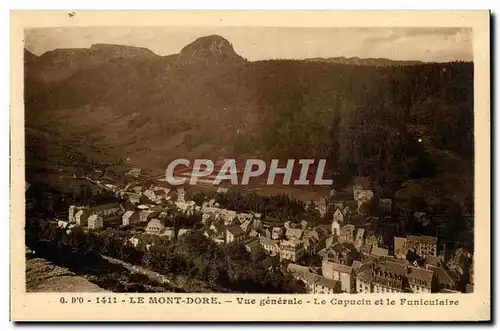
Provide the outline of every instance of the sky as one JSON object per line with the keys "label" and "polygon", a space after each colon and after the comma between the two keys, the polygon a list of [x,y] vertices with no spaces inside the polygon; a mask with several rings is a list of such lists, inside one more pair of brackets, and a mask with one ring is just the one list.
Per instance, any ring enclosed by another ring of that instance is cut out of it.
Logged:
{"label": "sky", "polygon": [[178,27],[66,27],[62,28],[46,28],[30,29],[25,31],[25,47],[36,55],[59,48],[87,48],[96,43],[107,43],[145,47],[160,55],[177,54],[182,48],[200,37],[216,34],[222,36],[232,43],[236,52],[250,61],[269,59],[299,59],[315,57],[337,57],[386,58],[394,60],[418,60],[427,62],[472,61],[472,30],[468,28],[307,28],[271,27],[198,27],[194,28]]}

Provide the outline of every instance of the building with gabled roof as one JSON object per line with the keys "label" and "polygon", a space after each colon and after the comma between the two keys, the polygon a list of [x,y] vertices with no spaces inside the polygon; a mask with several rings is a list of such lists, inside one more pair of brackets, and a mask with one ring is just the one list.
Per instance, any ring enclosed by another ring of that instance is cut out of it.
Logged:
{"label": "building with gabled roof", "polygon": [[408,250],[412,251],[421,257],[425,257],[429,255],[437,256],[437,241],[438,241],[437,237],[429,236],[425,236],[407,235],[407,244]]}
{"label": "building with gabled roof", "polygon": [[409,267],[407,275],[408,284],[413,293],[431,293],[433,276],[434,271],[416,267]]}
{"label": "building with gabled roof", "polygon": [[301,257],[305,255],[306,251],[305,252],[304,242],[295,238],[289,239],[291,240],[281,242],[279,247],[280,249],[280,260],[288,260],[294,262],[298,261]]}
{"label": "building with gabled roof", "polygon": [[323,258],[329,261],[336,263],[347,265],[351,265],[354,261],[360,257],[360,255],[352,244],[336,242],[329,248]]}
{"label": "building with gabled roof", "polygon": [[370,254],[376,257],[385,257],[389,255],[388,250],[383,248],[372,246],[372,248]]}
{"label": "building with gabled roof", "polygon": [[310,291],[310,293],[315,294],[332,294],[341,293],[343,292],[342,285],[341,281],[339,281],[331,279],[318,275],[314,275],[312,287],[312,291]]}
{"label": "building with gabled roof", "polygon": [[279,241],[264,237],[260,236],[262,237],[259,237],[259,242],[262,248],[267,254],[272,256],[279,255],[280,251]]}
{"label": "building with gabled roof", "polygon": [[141,210],[139,213],[139,221],[144,223],[149,221],[156,217],[159,213],[151,210],[148,210],[144,209],[146,210]]}
{"label": "building with gabled roof", "polygon": [[404,292],[406,285],[407,266],[397,263],[385,260],[383,260],[375,265],[372,276],[373,289],[374,293],[400,293]]}
{"label": "building with gabled roof", "polygon": [[172,227],[165,227],[165,228],[157,234],[162,237],[166,237],[169,240],[174,240],[176,237],[175,233],[175,229]]}
{"label": "building with gabled roof", "polygon": [[448,270],[441,266],[441,267],[434,268],[430,269],[433,270],[436,278],[436,282],[435,291],[443,293],[460,293],[459,286],[460,288],[460,275],[452,270]]}
{"label": "building with gabled roof", "polygon": [[165,228],[165,227],[159,219],[151,219],[153,220],[149,221],[145,229],[146,233],[153,235],[159,235]]}
{"label": "building with gabled roof", "polygon": [[133,211],[134,210],[129,210],[125,212],[122,217],[122,226],[126,226],[132,224],[139,223],[140,221],[139,212]]}
{"label": "building with gabled roof", "polygon": [[354,278],[352,267],[342,264],[331,262],[323,259],[322,264],[322,273],[324,277],[341,282],[341,292],[352,293],[355,291],[355,276]]}
{"label": "building with gabled roof", "polygon": [[289,240],[293,238],[300,239],[298,240],[302,239],[303,231],[302,229],[298,228],[287,228],[286,230],[285,237]]}
{"label": "building with gabled roof", "polygon": [[88,219],[91,215],[95,214],[101,217],[104,223],[114,222],[120,219],[124,210],[123,206],[119,203],[113,202],[115,203],[109,203],[97,205],[89,206],[70,206],[69,214],[74,213],[74,216],[69,215],[69,220],[74,220],[76,224],[83,227],[88,225]]}
{"label": "building with gabled roof", "polygon": [[348,214],[347,210],[339,208],[338,205],[334,212],[333,217],[333,222],[336,222],[340,224],[341,225],[345,224],[346,221],[347,223],[348,218]]}
{"label": "building with gabled roof", "polygon": [[362,270],[357,274],[356,279],[356,292],[359,293],[372,293],[373,291],[372,278],[372,269],[368,268],[367,268],[363,270]]}
{"label": "building with gabled roof", "polygon": [[88,228],[91,229],[99,229],[103,227],[104,226],[103,219],[100,215],[96,214],[92,214],[92,215],[88,217]]}
{"label": "building with gabled roof", "polygon": [[346,224],[348,225],[344,225],[341,229],[339,239],[340,242],[346,242],[353,243],[355,239],[355,226],[351,224]]}
{"label": "building with gabled roof", "polygon": [[226,243],[228,244],[234,242],[243,242],[245,238],[246,232],[238,225],[235,226],[233,226],[226,229]]}

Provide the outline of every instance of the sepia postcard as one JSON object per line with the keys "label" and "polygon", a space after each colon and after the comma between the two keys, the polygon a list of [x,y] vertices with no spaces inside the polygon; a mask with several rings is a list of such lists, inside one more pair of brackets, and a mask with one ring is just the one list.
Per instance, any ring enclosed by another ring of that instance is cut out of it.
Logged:
{"label": "sepia postcard", "polygon": [[361,321],[487,321],[491,320],[490,207],[490,98],[489,11],[12,11],[11,24],[11,319],[15,321],[282,321],[338,322]]}

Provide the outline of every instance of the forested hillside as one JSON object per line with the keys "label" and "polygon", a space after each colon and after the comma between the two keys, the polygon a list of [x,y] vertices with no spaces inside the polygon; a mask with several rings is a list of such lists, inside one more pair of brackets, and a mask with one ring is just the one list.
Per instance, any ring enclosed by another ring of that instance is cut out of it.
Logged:
{"label": "forested hillside", "polygon": [[57,80],[37,79],[47,67],[40,59],[26,58],[26,126],[58,135],[58,141],[86,139],[141,167],[164,168],[170,159],[178,157],[220,157],[327,158],[330,171],[340,184],[355,176],[367,176],[393,195],[405,181],[446,176],[463,198],[472,196],[473,172],[473,64],[459,62],[438,64],[398,63],[394,65],[356,65],[306,60],[276,60],[248,62],[236,54],[229,43],[216,35],[187,46],[178,54],[167,57],[156,56],[142,50],[139,56],[115,56],[109,61],[101,60]]}

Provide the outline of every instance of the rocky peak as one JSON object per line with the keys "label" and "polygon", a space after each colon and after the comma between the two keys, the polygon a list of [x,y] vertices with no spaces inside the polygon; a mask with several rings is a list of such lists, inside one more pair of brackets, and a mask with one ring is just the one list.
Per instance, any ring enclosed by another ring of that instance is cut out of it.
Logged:
{"label": "rocky peak", "polygon": [[178,64],[183,65],[195,63],[208,65],[209,64],[216,64],[232,62],[241,62],[245,60],[235,52],[230,42],[221,36],[213,35],[210,36],[202,37],[196,40],[182,49],[178,57],[177,62]]}

